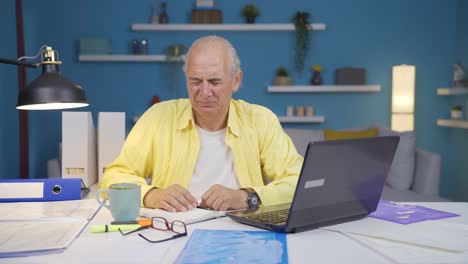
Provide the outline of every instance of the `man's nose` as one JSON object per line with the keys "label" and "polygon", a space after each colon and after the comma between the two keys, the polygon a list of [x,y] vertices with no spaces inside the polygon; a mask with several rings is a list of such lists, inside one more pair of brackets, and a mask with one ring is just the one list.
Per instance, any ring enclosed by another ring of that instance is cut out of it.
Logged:
{"label": "man's nose", "polygon": [[202,85],[201,83],[200,94],[204,97],[209,97],[211,94],[211,89],[207,80],[203,80]]}

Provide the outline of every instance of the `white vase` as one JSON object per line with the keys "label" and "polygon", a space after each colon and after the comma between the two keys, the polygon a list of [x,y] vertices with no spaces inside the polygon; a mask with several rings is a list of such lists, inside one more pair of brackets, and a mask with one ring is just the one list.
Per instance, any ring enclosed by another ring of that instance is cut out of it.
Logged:
{"label": "white vase", "polygon": [[283,86],[292,85],[292,81],[289,77],[285,76],[276,76],[276,78],[274,80],[274,85],[280,86],[283,85]]}
{"label": "white vase", "polygon": [[463,117],[463,112],[460,110],[451,110],[451,118],[454,119],[462,119]]}

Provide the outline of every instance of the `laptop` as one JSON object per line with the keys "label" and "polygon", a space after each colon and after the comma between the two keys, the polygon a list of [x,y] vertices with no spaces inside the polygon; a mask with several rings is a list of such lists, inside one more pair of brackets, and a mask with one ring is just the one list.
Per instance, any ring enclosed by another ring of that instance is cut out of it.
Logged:
{"label": "laptop", "polygon": [[291,233],[300,232],[325,226],[357,220],[365,217],[376,209],[383,190],[385,180],[390,169],[399,140],[398,136],[314,142],[309,142],[293,199],[291,203],[268,206],[261,206],[256,210],[239,210],[227,212],[226,215],[238,222],[278,232]]}

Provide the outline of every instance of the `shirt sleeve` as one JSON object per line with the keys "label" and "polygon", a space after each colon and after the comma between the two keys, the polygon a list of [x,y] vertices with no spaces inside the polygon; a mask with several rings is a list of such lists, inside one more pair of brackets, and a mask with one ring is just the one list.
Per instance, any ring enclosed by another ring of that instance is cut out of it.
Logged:
{"label": "shirt sleeve", "polygon": [[[99,183],[99,189],[109,189],[109,186],[115,183],[119,183],[126,182],[141,184],[141,203],[143,207],[143,199],[147,192],[154,187],[147,184],[146,179],[151,173],[153,165],[152,161],[153,157],[154,127],[153,117],[154,113],[150,109],[139,119],[129,134],[118,156],[110,165],[106,167],[102,178]],[[103,198],[109,198],[104,195],[103,194]]]}
{"label": "shirt sleeve", "polygon": [[262,173],[270,182],[263,186],[251,187],[256,191],[264,205],[269,205],[292,202],[293,197],[304,158],[298,153],[291,139],[284,131],[277,117],[272,112],[268,110],[267,114],[263,117],[260,125],[258,126],[260,135],[259,134],[260,157],[262,169]]}

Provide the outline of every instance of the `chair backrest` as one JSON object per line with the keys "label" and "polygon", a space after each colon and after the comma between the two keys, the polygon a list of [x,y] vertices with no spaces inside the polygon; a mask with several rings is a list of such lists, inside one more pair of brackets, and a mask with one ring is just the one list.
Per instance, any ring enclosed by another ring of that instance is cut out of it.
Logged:
{"label": "chair backrest", "polygon": [[322,141],[324,140],[323,131],[324,130],[318,130],[298,129],[284,129],[284,130],[289,136],[293,142],[297,150],[300,155],[304,156],[307,148],[308,143],[312,141],[315,142]]}

